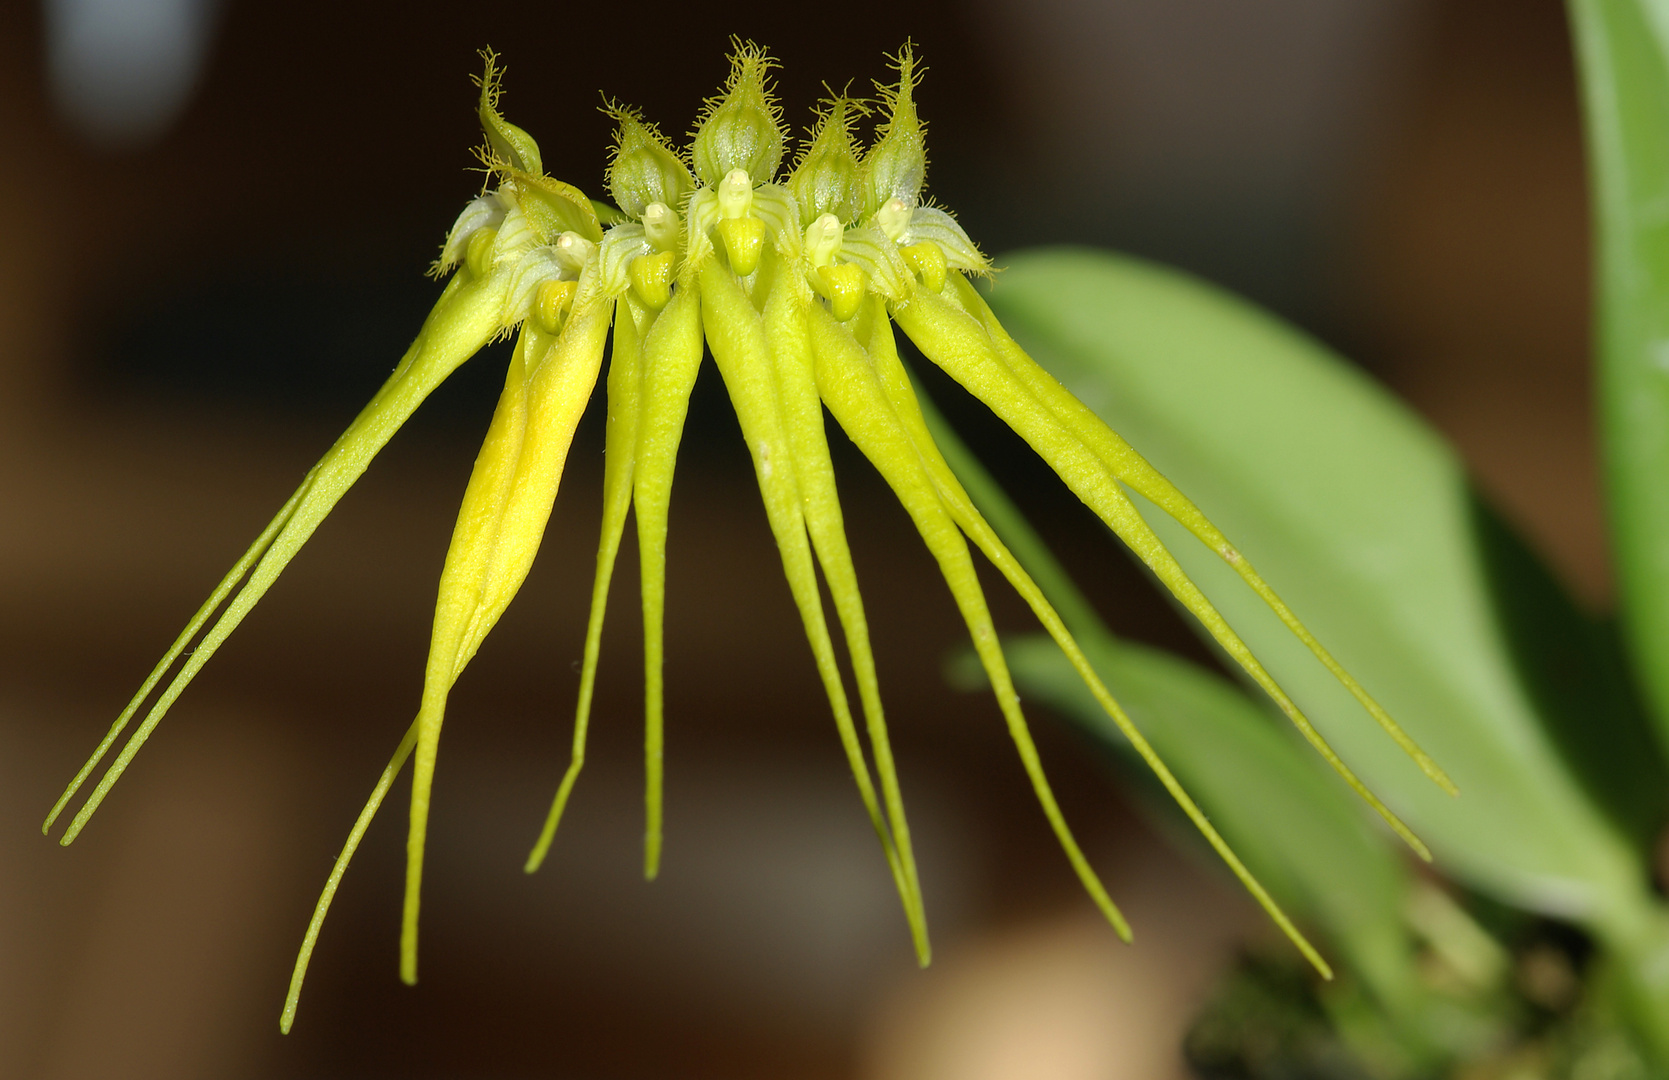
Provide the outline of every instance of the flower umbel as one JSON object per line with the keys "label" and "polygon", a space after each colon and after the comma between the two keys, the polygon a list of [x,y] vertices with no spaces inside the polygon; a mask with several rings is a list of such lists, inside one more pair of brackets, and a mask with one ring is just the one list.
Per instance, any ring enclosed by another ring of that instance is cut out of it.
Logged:
{"label": "flower umbel", "polygon": [[[1130,929],[1071,835],[1042,771],[975,571],[970,540],[1025,600],[1106,710],[1213,847],[1320,972],[1329,968],[1232,852],[1106,690],[1049,602],[980,514],[935,444],[893,335],[896,323],[923,354],[1005,420],[1149,566],[1339,773],[1425,859],[1426,847],[1355,778],[1166,550],[1125,493],[1126,486],[1163,508],[1225,559],[1434,781],[1452,791],[1450,780],[1340,666],[1202,512],[1013,342],[969,280],[991,267],[950,213],[922,202],[926,145],[913,100],[920,71],[908,45],[894,59],[898,78],[871,104],[839,96],[825,103],[796,165],[777,183],[787,137],[770,86],[771,59],[760,49],[738,43],[724,90],[706,103],[688,149],[679,150],[629,107],[607,106],[618,128],[607,180],[612,207],[544,174],[536,141],[499,114],[500,71],[489,52],[479,102],[489,187],[459,214],[434,270],[451,278],[398,368],[191,620],[46,818],[48,831],[158,687],[163,689],[63,834],[72,843],[165,713],[400,425],[442,380],[496,335],[518,334],[506,382],[467,488],[444,565],[419,710],[349,835],[307,929],[280,1025],[288,1031],[316,936],[353,852],[408,756],[414,758],[400,959],[401,978],[414,983],[425,835],[440,734],[449,690],[523,583],[543,536],[575,429],[609,353],[603,519],[569,764],[525,869],[543,862],[582,767],[608,589],[628,511],[635,508],[644,624],[646,793],[645,877],[656,877],[661,851],[664,608],[668,512],[678,445],[704,350],[710,351],[734,405],[785,572],[857,787],[897,887],[920,963],[930,956],[921,889],[823,424],[825,407],[891,487],[933,555],[966,623],[1043,812],[1086,889],[1122,938]],[[842,677],[817,578],[823,574],[856,683],[861,730]],[[882,119],[871,147],[861,153],[852,126],[876,110]]]}

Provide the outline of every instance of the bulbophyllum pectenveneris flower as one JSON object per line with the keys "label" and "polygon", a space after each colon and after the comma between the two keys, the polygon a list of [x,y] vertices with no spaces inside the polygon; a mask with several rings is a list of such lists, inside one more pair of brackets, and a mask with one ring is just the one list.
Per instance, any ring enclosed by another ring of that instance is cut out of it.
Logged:
{"label": "bulbophyllum pectenveneris flower", "polygon": [[[656,877],[661,849],[663,611],[668,513],[677,449],[704,350],[710,350],[735,409],[785,571],[857,787],[895,881],[920,963],[930,958],[922,895],[879,690],[865,613],[844,529],[822,415],[825,407],[891,487],[933,555],[965,621],[1042,809],[1085,889],[1123,939],[1131,931],[1076,843],[1051,792],[1014,690],[968,546],[970,540],[1021,596],[1168,791],[1274,920],[1323,975],[1329,967],[1220,837],[1111,696],[1048,601],[981,515],[936,447],[893,335],[895,323],[928,358],[1005,420],[1151,569],[1339,773],[1425,859],[1426,847],[1351,773],[1168,552],[1122,489],[1145,495],[1223,557],[1434,781],[1453,791],[1450,781],[1321,645],[1202,512],[1012,341],[969,280],[991,266],[950,214],[922,201],[926,148],[913,97],[920,71],[907,45],[894,61],[898,77],[872,104],[841,97],[826,102],[799,160],[779,184],[786,134],[768,84],[772,61],[756,46],[737,44],[724,90],[706,103],[689,147],[680,151],[630,108],[608,106],[619,127],[607,177],[611,206],[544,174],[535,140],[499,115],[500,72],[489,52],[479,103],[488,186],[457,218],[434,269],[451,278],[397,369],[192,618],[49,814],[43,832],[54,823],[156,689],[164,687],[61,837],[72,843],[180,693],[251,609],[394,432],[445,377],[497,335],[518,334],[506,382],[464,496],[442,573],[420,707],[337,858],[305,936],[280,1024],[287,1032],[322,920],[361,837],[408,757],[414,758],[399,971],[414,983],[425,834],[447,693],[524,581],[544,533],[576,426],[608,357],[603,518],[569,765],[525,868],[532,873],[544,859],[583,763],[606,598],[628,510],[635,510],[644,620],[647,878]],[[854,716],[818,585],[819,570],[833,600],[864,723]],[[852,127],[875,110],[882,115],[872,145],[860,152]]]}

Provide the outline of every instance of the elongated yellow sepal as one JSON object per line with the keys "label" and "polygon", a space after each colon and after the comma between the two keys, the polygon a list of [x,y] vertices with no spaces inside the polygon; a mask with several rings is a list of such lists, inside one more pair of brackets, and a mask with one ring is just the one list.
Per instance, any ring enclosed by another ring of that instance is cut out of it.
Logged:
{"label": "elongated yellow sepal", "polygon": [[[1267,914],[1324,978],[1332,978],[1332,969],[1218,832],[1106,687],[1060,616],[980,513],[936,445],[908,375],[900,359],[880,300],[874,299],[865,343],[874,378],[943,508],[1024,599],[1102,707],[1187,816]],[[985,664],[995,687],[999,684],[990,664]]]}
{"label": "elongated yellow sepal", "polygon": [[336,860],[312,915],[294,966],[280,1021],[280,1032],[287,1034],[293,1025],[308,967],[326,916],[348,867],[367,829],[417,742],[419,724],[414,720],[405,733],[389,763],[380,775],[366,804],[355,822],[343,847]]}
{"label": "elongated yellow sepal", "polygon": [[[763,314],[766,333],[772,347],[777,387],[785,428],[793,450],[804,518],[840,619],[866,719],[867,733],[892,831],[911,895],[920,907],[920,888],[901,791],[884,716],[867,621],[845,531],[823,421],[822,408],[806,321],[812,298],[789,263],[778,258],[771,267],[774,277]],[[918,942],[922,964],[927,962],[924,912]]]}
{"label": "elongated yellow sepal", "polygon": [[662,842],[664,727],[664,693],[663,670],[667,535],[674,468],[692,391],[704,350],[700,291],[690,281],[681,286],[654,324],[647,343],[633,495],[639,545],[645,691],[646,830],[644,858],[645,876],[651,880],[658,875]]}
{"label": "elongated yellow sepal", "polygon": [[977,653],[988,674],[1011,735],[1044,813],[1084,886],[1121,937],[1130,941],[1131,928],[1080,850],[1053,795],[1019,703],[966,542],[926,468],[922,449],[913,441],[881,387],[869,354],[822,305],[806,306],[818,385],[823,401],[849,436],[881,473],[909,515],[936,560],[967,625]]}
{"label": "elongated yellow sepal", "polygon": [[1182,492],[1054,378],[1037,365],[1004,330],[984,300],[965,278],[957,274],[954,283],[959,301],[986,327],[997,353],[1015,375],[1096,454],[1105,466],[1122,482],[1162,508],[1237,571],[1311,653],[1329,670],[1408,756],[1418,764],[1426,776],[1451,795],[1459,794],[1455,783],[1315,637],[1216,526]]}
{"label": "elongated yellow sepal", "polygon": [[[662,671],[667,519],[676,453],[703,349],[699,291],[683,285],[659,314],[619,302],[609,380],[609,418],[605,446],[604,524],[583,664],[571,762],[525,869],[534,873],[544,861],[584,757],[584,747],[608,587],[628,506],[635,504],[640,552],[644,622],[646,810],[645,876],[652,880],[658,873],[662,834],[664,717]],[[639,320],[649,328],[645,338],[638,337]]]}
{"label": "elongated yellow sepal", "polygon": [[543,862],[585,759],[586,744],[608,592],[631,497],[638,423],[642,361],[640,335],[627,298],[617,300],[608,379],[608,417],[605,435],[603,514],[572,741],[570,763],[561,780],[546,821],[523,870],[533,874]]}
{"label": "elongated yellow sepal", "polygon": [[448,691],[526,579],[550,515],[573,434],[597,379],[613,305],[597,302],[573,313],[560,335],[552,336],[530,321],[523,328],[501,398],[468,485],[442,573],[417,728],[407,852],[407,876],[401,939],[401,976],[408,984],[416,981],[417,924],[427,820],[440,733]]}
{"label": "elongated yellow sepal", "polygon": [[[902,802],[890,803],[887,821],[882,816],[867,763],[854,725],[823,611],[807,536],[807,521],[801,510],[805,497],[799,482],[772,345],[761,318],[726,267],[710,258],[700,271],[706,337],[728,389],[752,457],[771,528],[836,721],[837,730],[865,806],[883,847],[906,911],[920,962],[926,963],[930,955],[915,867],[898,845],[897,824],[903,821]],[[851,644],[851,625],[847,627],[854,668],[860,664],[858,649]],[[840,599],[848,584],[837,591],[831,579],[831,594]],[[879,712],[871,713],[872,731],[878,727]]]}

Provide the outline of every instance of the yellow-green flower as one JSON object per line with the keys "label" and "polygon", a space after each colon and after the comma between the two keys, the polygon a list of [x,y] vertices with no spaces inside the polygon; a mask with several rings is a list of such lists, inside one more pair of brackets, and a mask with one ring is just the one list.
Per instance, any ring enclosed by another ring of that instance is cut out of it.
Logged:
{"label": "yellow-green flower", "polygon": [[[655,877],[661,852],[662,634],[668,510],[677,449],[704,348],[711,351],[734,405],[784,567],[854,777],[897,887],[921,963],[930,958],[921,890],[823,425],[825,407],[890,485],[936,559],[966,623],[1043,811],[1084,886],[1123,938],[1130,929],[1074,841],[1044,777],[972,562],[970,540],[1026,601],[1104,707],[1215,849],[1319,970],[1329,969],[1224,843],[1112,698],[1043,594],[986,523],[937,449],[894,341],[894,323],[931,359],[1008,423],[1140,557],[1344,777],[1423,858],[1425,846],[1353,776],[1179,566],[1127,498],[1126,487],[1150,499],[1220,553],[1439,785],[1450,781],[1322,647],[1202,512],[1013,342],[968,279],[990,265],[950,214],[922,201],[926,147],[912,97],[919,72],[908,45],[896,57],[897,83],[879,89],[877,138],[860,154],[851,129],[872,107],[843,97],[827,102],[797,163],[778,183],[786,140],[763,51],[738,44],[724,90],[706,103],[690,146],[680,151],[629,108],[608,107],[619,128],[608,174],[609,206],[543,174],[537,143],[498,113],[499,72],[489,53],[479,101],[490,187],[459,214],[434,269],[451,279],[393,374],[192,619],[47,817],[48,830],[181,656],[186,658],[63,834],[72,842],[163,715],[391,436],[441,380],[495,336],[518,332],[506,384],[467,487],[442,574],[420,709],[352,830],[308,927],[281,1023],[288,1030],[315,937],[348,862],[406,758],[414,756],[400,968],[413,983],[426,826],[441,726],[449,690],[526,578],[549,518],[572,437],[609,351],[603,522],[569,766],[526,867],[532,873],[543,860],[582,765],[606,596],[628,508],[636,507],[645,639],[646,877]],[[863,731],[854,718],[818,587],[822,570],[857,684]]]}

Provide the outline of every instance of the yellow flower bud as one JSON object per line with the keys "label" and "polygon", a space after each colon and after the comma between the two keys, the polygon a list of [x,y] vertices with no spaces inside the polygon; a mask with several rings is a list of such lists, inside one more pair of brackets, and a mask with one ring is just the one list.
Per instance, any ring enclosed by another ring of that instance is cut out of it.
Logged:
{"label": "yellow flower bud", "polygon": [[508,194],[525,216],[538,242],[551,243],[564,233],[573,232],[592,242],[602,239],[601,225],[590,201],[577,187],[545,176],[512,169],[507,171],[506,183],[500,191]]}

